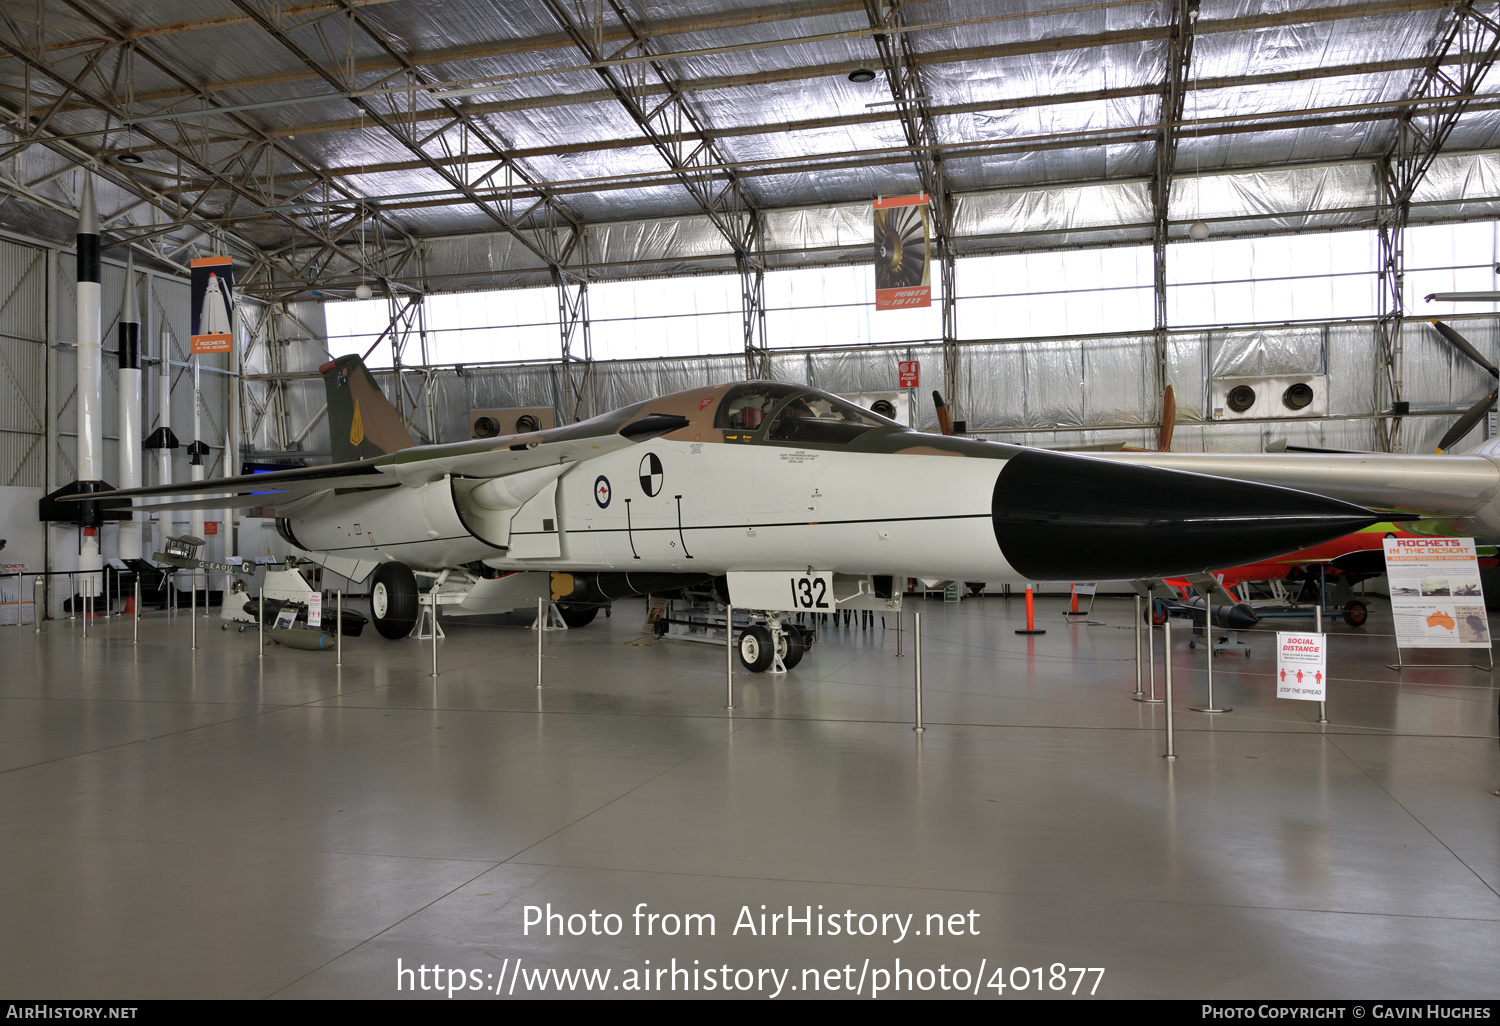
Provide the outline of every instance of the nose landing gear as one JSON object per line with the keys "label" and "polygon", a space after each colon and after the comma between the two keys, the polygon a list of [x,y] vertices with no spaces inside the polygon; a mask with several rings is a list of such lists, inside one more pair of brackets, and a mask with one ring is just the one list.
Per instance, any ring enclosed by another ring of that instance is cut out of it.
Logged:
{"label": "nose landing gear", "polygon": [[783,623],[776,615],[770,615],[765,624],[751,624],[741,633],[736,648],[742,665],[751,673],[763,673],[782,674],[795,667],[806,652],[807,640],[801,628],[793,624]]}

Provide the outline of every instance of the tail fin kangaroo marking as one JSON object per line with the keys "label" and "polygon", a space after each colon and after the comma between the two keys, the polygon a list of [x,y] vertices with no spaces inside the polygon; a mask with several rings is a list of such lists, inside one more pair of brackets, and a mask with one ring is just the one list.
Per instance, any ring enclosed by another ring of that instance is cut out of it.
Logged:
{"label": "tail fin kangaroo marking", "polygon": [[387,399],[359,356],[350,354],[338,357],[318,368],[324,379],[333,459],[337,463],[356,461],[402,450],[416,445],[394,408]]}

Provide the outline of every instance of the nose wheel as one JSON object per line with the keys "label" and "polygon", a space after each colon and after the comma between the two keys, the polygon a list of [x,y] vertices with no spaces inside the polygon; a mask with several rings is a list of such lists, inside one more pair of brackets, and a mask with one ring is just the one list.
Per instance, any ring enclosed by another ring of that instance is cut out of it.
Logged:
{"label": "nose wheel", "polygon": [[794,625],[782,623],[773,617],[765,624],[751,624],[741,633],[736,648],[742,665],[751,673],[784,673],[797,665],[806,651],[806,639],[801,629]]}

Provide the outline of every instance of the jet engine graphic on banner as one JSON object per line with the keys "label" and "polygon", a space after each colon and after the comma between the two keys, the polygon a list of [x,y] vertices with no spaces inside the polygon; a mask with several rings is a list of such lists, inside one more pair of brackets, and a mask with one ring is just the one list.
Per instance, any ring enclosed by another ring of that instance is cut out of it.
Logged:
{"label": "jet engine graphic on banner", "polygon": [[195,354],[225,353],[230,351],[232,344],[231,314],[233,301],[233,277],[232,258],[225,256],[194,259],[191,265],[191,297],[192,303],[191,352]]}
{"label": "jet engine graphic on banner", "polygon": [[876,199],[874,203],[874,222],[876,301],[877,310],[929,307],[931,302],[930,266],[931,262],[927,195],[919,195]]}

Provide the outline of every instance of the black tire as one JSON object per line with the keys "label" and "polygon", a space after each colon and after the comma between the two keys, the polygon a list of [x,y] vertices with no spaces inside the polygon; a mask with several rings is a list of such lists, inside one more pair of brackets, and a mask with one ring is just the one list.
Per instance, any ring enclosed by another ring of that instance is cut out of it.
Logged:
{"label": "black tire", "polygon": [[581,628],[586,626],[594,620],[598,612],[598,606],[577,606],[561,605],[559,607],[564,623],[571,629]]}
{"label": "black tire", "polygon": [[778,647],[779,653],[785,668],[789,670],[795,667],[801,660],[805,652],[805,640],[800,630],[792,625],[783,625],[781,636],[781,642]]}
{"label": "black tire", "polygon": [[371,579],[370,592],[372,619],[378,633],[384,637],[393,640],[406,637],[416,624],[419,613],[418,591],[415,574],[407,565],[397,562],[385,562],[376,569]]}
{"label": "black tire", "polygon": [[1355,600],[1345,604],[1342,611],[1342,617],[1345,623],[1352,627],[1362,627],[1366,621],[1368,616],[1367,607],[1363,602]]}
{"label": "black tire", "polygon": [[737,645],[737,651],[742,664],[750,673],[762,673],[771,666],[773,659],[772,639],[769,629],[762,625],[751,625],[742,632]]}

